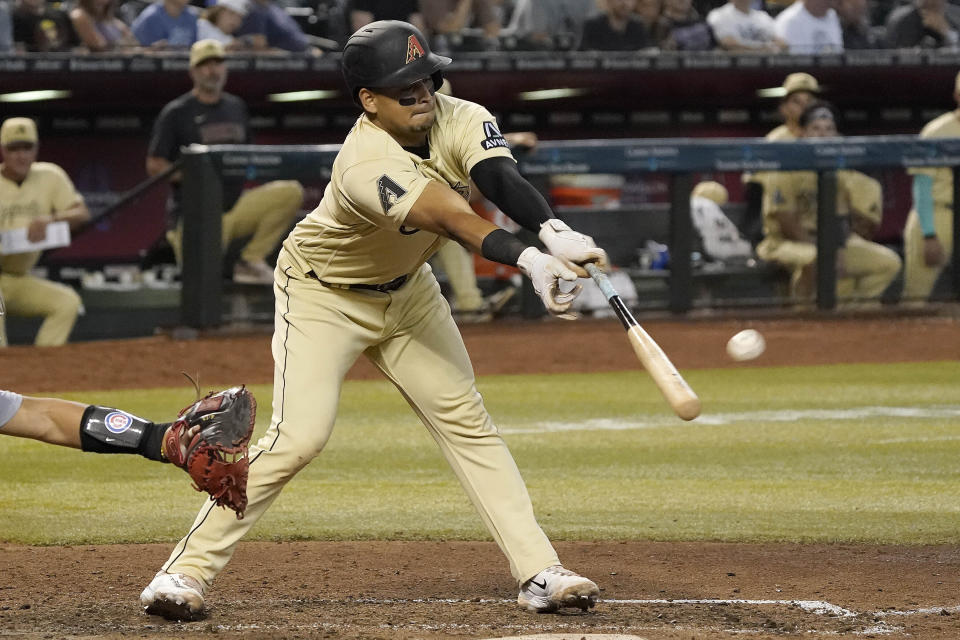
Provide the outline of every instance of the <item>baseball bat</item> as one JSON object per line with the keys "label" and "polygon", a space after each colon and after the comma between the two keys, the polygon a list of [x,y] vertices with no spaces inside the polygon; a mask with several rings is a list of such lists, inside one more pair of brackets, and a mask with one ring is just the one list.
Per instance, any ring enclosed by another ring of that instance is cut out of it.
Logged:
{"label": "baseball bat", "polygon": [[639,324],[625,305],[605,273],[591,263],[586,263],[585,268],[603,293],[611,307],[626,330],[629,341],[636,355],[676,414],[684,420],[692,420],[700,414],[701,406],[699,398],[683,378],[658,344]]}

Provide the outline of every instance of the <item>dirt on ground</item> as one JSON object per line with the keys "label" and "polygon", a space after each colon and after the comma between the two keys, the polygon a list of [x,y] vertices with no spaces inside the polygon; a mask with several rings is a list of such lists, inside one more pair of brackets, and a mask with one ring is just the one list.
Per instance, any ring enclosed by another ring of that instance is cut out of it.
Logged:
{"label": "dirt on ground", "polygon": [[[491,542],[299,542],[243,543],[209,595],[207,617],[199,622],[177,623],[143,615],[137,597],[167,555],[171,545],[130,545],[34,547],[0,543],[0,636],[32,638],[132,637],[327,638],[491,638],[554,633],[573,640],[620,633],[653,640],[751,637],[759,640],[814,637],[960,639],[960,546],[737,544],[706,542],[560,542],[556,545],[565,564],[594,579],[602,587],[602,601],[588,613],[567,615],[529,614],[516,608],[516,590],[501,552]],[[656,320],[644,325],[679,368],[782,366],[859,362],[917,362],[960,359],[960,322],[953,314],[934,315],[736,319]],[[203,387],[272,381],[270,335],[265,331],[177,340],[169,336],[79,344],[47,349],[15,347],[0,351],[0,387],[29,393],[184,385],[182,370],[200,374]],[[639,368],[617,321],[588,319],[577,323],[504,321],[461,328],[478,374],[611,371]],[[723,351],[727,338],[744,327],[762,331],[768,350],[755,361],[733,364]],[[370,364],[361,361],[349,374],[356,379],[380,377]]]}

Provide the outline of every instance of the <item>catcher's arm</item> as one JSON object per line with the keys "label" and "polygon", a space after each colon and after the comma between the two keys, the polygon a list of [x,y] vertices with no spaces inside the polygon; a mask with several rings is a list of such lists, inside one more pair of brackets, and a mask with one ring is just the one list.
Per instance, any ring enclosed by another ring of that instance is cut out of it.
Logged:
{"label": "catcher's arm", "polygon": [[[186,470],[194,481],[194,489],[206,491],[217,504],[235,511],[238,519],[242,518],[247,503],[246,486],[249,463],[249,443],[255,423],[256,402],[254,397],[243,385],[218,392],[214,392],[183,409],[164,437],[163,451],[170,462]],[[188,445],[182,446],[181,441],[193,431]]]}

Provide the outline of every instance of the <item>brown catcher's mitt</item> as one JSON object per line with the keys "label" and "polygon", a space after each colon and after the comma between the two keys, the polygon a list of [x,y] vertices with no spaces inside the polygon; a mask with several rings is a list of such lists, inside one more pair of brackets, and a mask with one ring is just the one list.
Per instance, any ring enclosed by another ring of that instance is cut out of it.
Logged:
{"label": "brown catcher's mitt", "polygon": [[[247,503],[246,488],[249,464],[248,447],[255,423],[256,400],[243,385],[210,394],[183,409],[165,436],[164,450],[170,462],[186,470],[194,481],[194,488],[199,491],[206,491],[217,504],[235,511],[238,519],[242,519]],[[180,446],[181,434],[196,426],[198,430],[183,453]]]}

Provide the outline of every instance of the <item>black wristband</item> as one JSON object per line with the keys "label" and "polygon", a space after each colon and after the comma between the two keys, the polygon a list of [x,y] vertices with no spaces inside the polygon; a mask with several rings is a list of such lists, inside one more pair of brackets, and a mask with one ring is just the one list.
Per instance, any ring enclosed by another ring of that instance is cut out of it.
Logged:
{"label": "black wristband", "polygon": [[528,246],[504,229],[499,228],[484,236],[481,247],[481,255],[488,260],[511,266],[516,266],[520,255]]}
{"label": "black wristband", "polygon": [[935,233],[927,234],[923,234],[924,239],[936,239],[938,235],[934,232]]}

